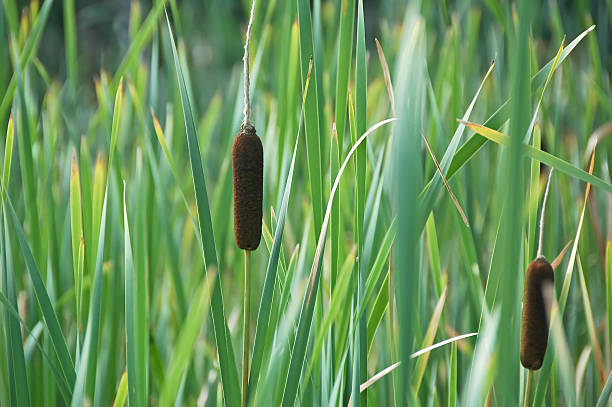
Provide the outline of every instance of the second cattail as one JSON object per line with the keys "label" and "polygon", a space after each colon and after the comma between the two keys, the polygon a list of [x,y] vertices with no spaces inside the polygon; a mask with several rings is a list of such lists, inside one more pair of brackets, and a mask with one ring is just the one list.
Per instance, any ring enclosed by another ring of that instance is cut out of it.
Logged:
{"label": "second cattail", "polygon": [[248,123],[243,125],[240,131],[234,140],[232,151],[234,208],[234,231],[238,248],[251,251],[257,249],[260,242],[262,229],[263,168],[263,149],[261,141],[252,125]]}
{"label": "second cattail", "polygon": [[550,309],[550,302],[544,291],[548,285],[552,286],[554,283],[554,271],[552,266],[544,257],[540,256],[531,262],[528,267],[525,276],[523,299],[521,335],[520,360],[523,366],[528,369],[534,370],[538,370],[542,365],[547,347],[549,331],[549,327],[547,311]]}
{"label": "second cattail", "polygon": [[[551,297],[545,291],[554,285],[554,268],[543,255],[543,237],[545,210],[552,174],[552,168],[549,174],[543,200],[540,221],[540,233],[536,258],[529,264],[525,274],[523,296],[523,302],[521,326],[521,333],[520,356],[521,363],[526,369],[537,370],[541,368],[545,355],[548,343],[549,329],[548,313],[551,308]],[[526,401],[529,395],[526,391]]]}

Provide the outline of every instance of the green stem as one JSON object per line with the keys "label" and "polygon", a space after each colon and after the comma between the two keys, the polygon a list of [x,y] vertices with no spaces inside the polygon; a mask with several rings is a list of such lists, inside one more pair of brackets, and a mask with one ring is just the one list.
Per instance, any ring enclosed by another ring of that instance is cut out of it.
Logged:
{"label": "green stem", "polygon": [[524,394],[524,407],[528,407],[530,403],[530,396],[533,379],[533,371],[530,369],[528,369],[528,373],[526,386]]}
{"label": "green stem", "polygon": [[244,250],[245,256],[244,292],[243,309],[243,349],[242,364],[243,368],[242,375],[242,405],[246,407],[246,400],[248,384],[249,368],[249,330],[250,320],[249,316],[250,312],[250,264],[251,252],[248,250]]}

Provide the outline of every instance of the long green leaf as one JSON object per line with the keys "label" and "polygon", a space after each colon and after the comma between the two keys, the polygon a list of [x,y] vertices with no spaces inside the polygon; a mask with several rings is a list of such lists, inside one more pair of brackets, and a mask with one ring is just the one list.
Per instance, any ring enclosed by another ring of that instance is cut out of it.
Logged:
{"label": "long green leaf", "polygon": [[[169,20],[166,15],[168,28],[171,40],[176,72],[178,79],[187,140],[195,193],[198,210],[200,233],[202,237],[202,247],[204,254],[205,274],[209,268],[215,268],[218,263],[207,191],[197,134],[190,103]],[[221,378],[223,385],[223,393],[226,404],[231,407],[240,405],[241,398],[240,394],[238,376],[231,339],[227,334],[228,330],[223,305],[221,283],[217,274],[211,299],[213,320],[221,371]]]}
{"label": "long green leaf", "polygon": [[283,396],[282,405],[286,407],[294,405],[305,356],[317,292],[321,274],[323,254],[333,199],[338,188],[341,176],[351,158],[361,143],[374,131],[380,127],[397,119],[391,118],[377,123],[368,129],[356,142],[348,153],[339,171],[332,188],[325,215],[321,232],[319,235],[317,246],[308,281],[307,290],[304,297],[300,314],[299,322],[293,347],[289,369],[286,379]]}
{"label": "long green leaf", "polygon": [[145,376],[146,372],[142,370],[143,366],[138,363],[138,356],[140,343],[138,343],[136,334],[137,328],[137,320],[145,316],[136,311],[135,301],[137,296],[137,292],[135,284],[134,267],[126,200],[126,185],[124,181],[123,211],[124,215],[124,240],[125,266],[124,270],[125,276],[125,314],[126,336],[126,350],[128,381],[128,395],[130,406],[146,406],[146,399],[145,386],[146,388]]}
{"label": "long green leaf", "polygon": [[[364,252],[364,211],[366,196],[366,144],[364,143],[356,150],[355,163],[355,177],[356,181],[355,198],[355,227],[354,232],[356,237],[357,249],[357,308],[360,309],[362,304],[364,286],[367,273]],[[366,115],[367,95],[367,80],[364,21],[363,0],[358,0],[356,55],[355,78],[355,125],[356,134],[361,134],[366,131],[367,119]],[[367,313],[358,313],[354,336],[355,353],[358,357],[353,362],[353,374],[352,393],[356,405],[367,405],[367,393],[359,393],[359,384],[367,380]]]}
{"label": "long green leaf", "polygon": [[86,388],[90,389],[94,389],[98,352],[98,345],[100,326],[100,322],[102,295],[102,271],[104,252],[104,247],[106,228],[107,224],[106,220],[108,196],[108,186],[105,193],[101,217],[93,285],[86,331],[80,360],[78,365],[76,379],[73,386],[73,397],[71,403],[71,407],[78,407],[82,405],[84,401]]}
{"label": "long green leaf", "polygon": [[[276,279],[276,275],[282,243],[282,240],[290,195],[299,142],[304,116],[304,109],[305,103],[302,103],[302,110],[291,162],[287,176],[280,209],[272,247],[268,263],[265,280],[260,303],[257,321],[255,341],[253,351],[252,361],[248,383],[247,404],[252,396],[256,391],[258,381],[265,350],[264,347],[265,339],[271,335],[271,331],[276,327],[270,325],[270,314]],[[303,99],[305,100],[308,93],[312,63],[309,65],[309,74],[307,78]]]}
{"label": "long green leaf", "polygon": [[154,5],[147,17],[131,41],[128,49],[114,75],[111,90],[115,90],[119,84],[120,80],[126,73],[128,69],[136,59],[153,34],[157,26],[160,17],[165,9],[165,6],[168,0],[158,0]]}
{"label": "long green leaf", "polygon": [[1,258],[3,275],[2,282],[3,290],[6,294],[7,300],[4,317],[6,337],[6,352],[8,363],[8,378],[10,390],[10,402],[16,406],[26,406],[30,405],[30,396],[28,386],[28,382],[21,330],[19,324],[19,314],[11,315],[10,311],[13,307],[16,311],[18,307],[16,289],[15,285],[13,264],[10,250],[9,237],[7,226],[6,211],[3,211],[2,218],[2,230],[0,230],[0,254]]}
{"label": "long green leaf", "polygon": [[[36,53],[38,48],[38,45],[48,18],[54,0],[45,0],[27,38],[19,58],[19,65],[25,69]],[[17,76],[18,70],[16,70],[11,79],[2,100],[0,107],[0,120],[4,117],[10,106],[17,86]]]}
{"label": "long green leaf", "polygon": [[190,361],[194,351],[194,346],[209,307],[212,288],[215,283],[216,275],[215,271],[211,270],[207,274],[196,291],[186,319],[180,332],[170,364],[164,385],[161,391],[159,405],[162,406],[168,406],[173,405],[173,400],[176,398],[180,382]]}
{"label": "long green leaf", "polygon": [[[574,39],[568,46],[564,48],[559,58],[556,57],[552,59],[531,78],[531,87],[532,91],[545,84],[550,71],[553,66],[558,67],[569,55],[585,36],[595,28],[595,26],[591,26]],[[454,155],[449,169],[447,173],[447,179],[452,178],[459,169],[477,153],[479,149],[483,146],[487,139],[478,135],[473,136],[465,143],[461,147]],[[499,128],[509,118],[510,100],[506,100],[487,120],[484,125],[493,128]]]}
{"label": "long green leaf", "polygon": [[[581,169],[576,167],[568,162],[551,154],[529,145],[521,144],[522,153],[530,157],[572,177],[576,178],[600,188],[610,193],[612,192],[612,185],[597,177],[592,175]],[[505,146],[509,145],[509,137],[497,131],[476,123],[465,122],[465,124],[477,133],[501,145]]]}
{"label": "long green leaf", "polygon": [[22,227],[16,214],[10,198],[4,189],[3,192],[4,206],[8,212],[10,221],[17,235],[22,253],[24,257],[36,297],[40,306],[54,349],[59,360],[62,372],[71,387],[75,382],[76,375],[73,363],[63,334],[56,314],[40,274],[30,247],[27,241]]}
{"label": "long green leaf", "polygon": [[322,182],[320,133],[319,116],[317,85],[317,62],[314,57],[314,52],[310,3],[306,0],[297,0],[298,17],[302,86],[305,91],[310,61],[313,57],[311,84],[312,88],[305,100],[305,108],[304,123],[306,138],[306,147],[311,196],[316,236],[321,232],[323,203]]}

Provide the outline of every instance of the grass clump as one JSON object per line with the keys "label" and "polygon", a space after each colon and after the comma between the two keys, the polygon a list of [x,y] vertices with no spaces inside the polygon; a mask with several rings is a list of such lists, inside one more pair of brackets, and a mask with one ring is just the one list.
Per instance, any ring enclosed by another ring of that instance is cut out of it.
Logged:
{"label": "grass clump", "polygon": [[[380,1],[344,0],[232,1],[164,0],[146,1],[2,0],[0,10],[0,86],[0,276],[0,406],[69,405],[335,406],[502,405],[606,405],[612,390],[612,284],[611,85],[612,59],[608,35],[612,28],[612,2]],[[543,186],[542,163],[559,175],[548,185],[547,221],[536,234]]]}

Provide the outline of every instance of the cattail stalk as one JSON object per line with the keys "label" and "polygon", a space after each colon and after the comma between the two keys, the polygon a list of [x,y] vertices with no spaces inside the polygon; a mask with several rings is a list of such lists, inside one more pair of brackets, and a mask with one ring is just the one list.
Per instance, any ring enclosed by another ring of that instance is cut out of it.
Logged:
{"label": "cattail stalk", "polygon": [[537,253],[537,257],[542,256],[543,246],[543,236],[544,220],[546,204],[549,192],[550,184],[554,168],[551,168],[548,177],[545,193],[543,198],[543,202],[541,214],[539,225],[540,231],[539,236],[539,240]]}
{"label": "cattail stalk", "polygon": [[[543,200],[540,221],[540,229],[538,249],[536,258],[529,264],[525,275],[523,295],[523,303],[521,329],[521,336],[520,359],[523,366],[530,371],[537,370],[542,366],[548,342],[549,326],[547,310],[551,308],[544,295],[544,290],[547,285],[554,284],[554,272],[553,268],[543,255],[543,237],[545,210],[548,196],[552,171],[549,174],[546,188]],[[530,389],[528,385],[525,394],[525,403],[528,402]]]}
{"label": "cattail stalk", "polygon": [[528,370],[527,382],[526,385],[524,395],[524,407],[529,407],[530,401],[530,395],[532,386],[533,378],[533,371],[529,369]]}
{"label": "cattail stalk", "polygon": [[240,131],[234,140],[232,148],[233,188],[234,198],[234,233],[237,246],[245,251],[245,262],[243,312],[243,344],[242,367],[242,405],[246,407],[247,397],[249,369],[250,293],[250,251],[257,249],[261,239],[262,217],[263,181],[263,147],[254,127],[250,121],[251,109],[249,95],[250,80],[249,75],[249,48],[256,1],[253,0],[246,35],[243,60],[244,72],[244,116]]}
{"label": "cattail stalk", "polygon": [[243,312],[244,316],[243,321],[243,350],[242,361],[243,365],[242,378],[242,405],[246,407],[248,384],[249,368],[248,370],[249,362],[248,358],[250,319],[249,317],[250,313],[250,270],[251,252],[248,250],[244,250],[245,256],[244,292]]}

